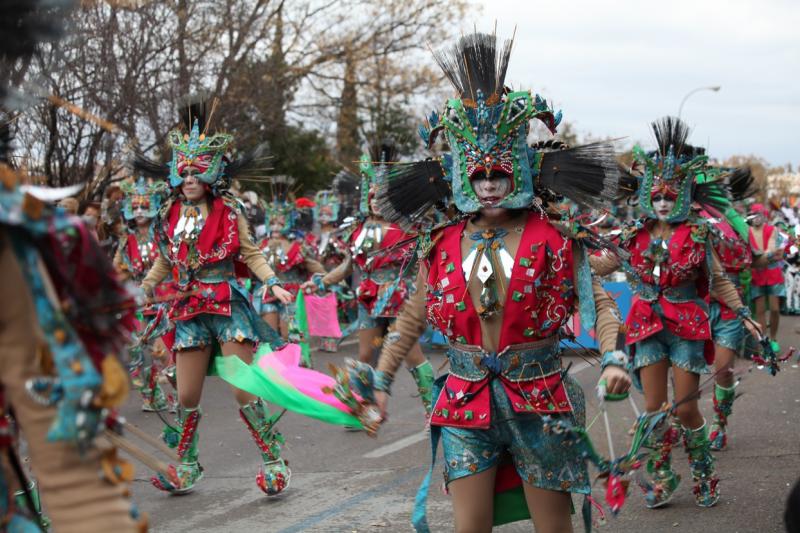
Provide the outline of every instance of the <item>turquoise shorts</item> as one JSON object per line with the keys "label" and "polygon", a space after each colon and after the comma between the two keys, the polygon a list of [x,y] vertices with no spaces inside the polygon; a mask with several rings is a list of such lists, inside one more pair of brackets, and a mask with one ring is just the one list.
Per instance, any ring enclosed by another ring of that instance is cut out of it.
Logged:
{"label": "turquoise shorts", "polygon": [[745,329],[740,318],[736,318],[724,320],[720,317],[721,309],[718,302],[712,302],[710,305],[710,323],[713,341],[717,345],[738,352],[742,349],[745,335]]}
{"label": "turquoise shorts", "polygon": [[[487,429],[470,429],[441,426],[441,435],[445,466],[445,483],[482,472],[498,465],[509,453],[517,472],[522,480],[535,487],[549,490],[587,494],[591,492],[589,476],[586,461],[576,446],[565,445],[563,437],[557,434],[544,432],[541,415],[533,414],[515,413],[500,380],[495,378],[491,382],[491,426]],[[573,424],[585,425],[585,401],[582,388],[568,375],[564,381],[574,410],[568,417]],[[438,397],[438,391],[434,391],[434,398]]]}
{"label": "turquoise shorts", "polygon": [[758,285],[751,285],[750,292],[752,299],[768,296],[785,297],[786,295],[786,287],[784,283],[779,283],[779,284],[756,286]]}
{"label": "turquoise shorts", "polygon": [[187,320],[176,321],[174,350],[182,350],[206,347],[233,341],[238,342],[252,342],[266,341],[264,333],[265,329],[272,335],[278,338],[274,331],[269,328],[255,312],[247,299],[235,290],[231,290],[231,316],[203,313]]}
{"label": "turquoise shorts", "polygon": [[639,370],[643,367],[651,365],[667,359],[672,365],[696,374],[710,373],[710,369],[706,363],[704,355],[704,340],[688,340],[677,336],[665,328],[645,339],[635,343],[635,355],[633,361],[634,378],[637,388],[641,388],[638,381]]}

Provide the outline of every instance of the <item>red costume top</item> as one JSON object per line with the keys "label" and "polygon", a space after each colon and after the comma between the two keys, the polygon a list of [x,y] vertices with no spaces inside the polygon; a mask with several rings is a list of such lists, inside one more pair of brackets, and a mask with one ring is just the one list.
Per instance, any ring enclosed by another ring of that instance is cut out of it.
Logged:
{"label": "red costume top", "polygon": [[[412,282],[399,274],[408,263],[414,247],[414,238],[406,233],[398,226],[393,224],[385,228],[379,223],[365,221],[358,224],[347,240],[352,252],[352,261],[359,268],[361,275],[360,282],[356,290],[358,300],[373,317],[395,317],[413,289]],[[379,249],[383,250],[392,249],[391,251],[379,254],[372,253]],[[409,240],[407,244],[395,247],[400,241]]]}
{"label": "red costume top", "polygon": [[686,221],[680,223],[674,230],[668,242],[653,240],[647,227],[640,227],[623,236],[622,246],[631,253],[629,274],[632,288],[635,293],[626,323],[627,329],[626,343],[630,345],[647,338],[664,329],[681,338],[691,340],[710,340],[710,330],[707,307],[701,298],[707,294],[708,280],[702,265],[711,259],[706,256],[708,228],[705,224]]}
{"label": "red costume top", "polygon": [[[775,285],[784,283],[784,279],[780,261],[771,262],[766,268],[752,268],[752,284],[755,286],[762,286]],[[753,252],[763,253],[768,248],[770,240],[777,229],[776,227],[768,224],[764,224],[763,229],[763,244],[764,248],[761,248],[757,245],[753,231],[750,227],[750,242]]]}

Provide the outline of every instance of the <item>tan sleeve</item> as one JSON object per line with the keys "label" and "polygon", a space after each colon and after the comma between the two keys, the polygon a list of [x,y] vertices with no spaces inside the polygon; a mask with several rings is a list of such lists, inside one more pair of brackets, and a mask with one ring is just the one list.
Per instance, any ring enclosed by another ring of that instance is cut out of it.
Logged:
{"label": "tan sleeve", "polygon": [[147,274],[142,282],[142,287],[146,292],[150,292],[169,274],[171,267],[170,263],[163,255],[159,255],[155,262]]}
{"label": "tan sleeve", "polygon": [[588,258],[589,263],[592,270],[596,275],[603,277],[611,274],[619,269],[622,263],[620,259],[613,253],[606,250],[604,250],[599,254],[590,254]]}
{"label": "tan sleeve", "polygon": [[424,332],[426,327],[426,312],[425,305],[426,299],[427,269],[420,263],[416,284],[417,289],[411,297],[404,304],[389,334],[386,335],[377,366],[377,370],[385,373],[389,381],[393,381],[395,374],[407,356],[413,346]]}
{"label": "tan sleeve", "polygon": [[722,302],[731,309],[736,311],[743,307],[743,305],[737,289],[733,282],[726,276],[723,268],[715,250],[711,248],[712,258],[712,272],[710,273],[711,283],[711,293],[712,297]]}
{"label": "tan sleeve", "polygon": [[329,273],[325,274],[322,280],[325,286],[330,286],[339,283],[353,272],[353,263],[351,254],[347,254],[344,261]]}
{"label": "tan sleeve", "polygon": [[237,220],[238,224],[240,248],[239,253],[241,259],[259,280],[263,282],[276,275],[267,262],[265,257],[261,250],[254,244],[250,237],[248,224],[246,218],[240,213]]}
{"label": "tan sleeve", "polygon": [[621,328],[620,314],[617,306],[614,300],[603,287],[598,279],[593,279],[592,285],[596,311],[596,320],[595,331],[601,355],[617,349],[617,337]]}
{"label": "tan sleeve", "polygon": [[312,258],[304,257],[304,262],[306,270],[311,274],[315,274],[319,273],[325,275],[326,271],[323,265],[317,260]]}

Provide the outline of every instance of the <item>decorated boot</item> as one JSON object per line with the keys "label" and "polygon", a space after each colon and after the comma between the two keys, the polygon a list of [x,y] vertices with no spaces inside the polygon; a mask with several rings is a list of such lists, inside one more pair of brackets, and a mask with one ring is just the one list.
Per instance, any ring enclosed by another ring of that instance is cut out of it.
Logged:
{"label": "decorated boot", "polygon": [[646,506],[651,509],[663,506],[669,502],[678,486],[681,478],[671,467],[671,454],[673,446],[679,439],[679,431],[673,424],[664,433],[662,437],[652,434],[644,446],[650,450],[646,465],[646,471],[650,479],[639,484],[645,493]]}
{"label": "decorated boot", "polygon": [[734,387],[727,388],[716,384],[713,401],[714,413],[714,418],[712,422],[709,438],[711,442],[710,447],[712,451],[720,451],[726,448],[727,442],[727,437],[726,430],[728,417],[732,414],[732,407],[735,397],[735,391]]}
{"label": "decorated boot", "polygon": [[180,462],[177,466],[170,465],[169,470],[170,474],[169,479],[160,473],[151,478],[151,483],[158,489],[175,494],[184,494],[192,491],[194,487],[203,477],[203,469],[198,460],[199,453],[197,443],[198,437],[197,430],[201,413],[199,409],[186,409],[179,406],[178,413],[179,428],[166,428],[162,437],[168,446],[176,448]]}
{"label": "decorated boot", "polygon": [[416,383],[420,397],[426,412],[430,416],[432,400],[432,388],[434,380],[434,372],[431,363],[427,360],[416,367],[409,370]]}
{"label": "decorated boot", "polygon": [[718,485],[718,479],[715,475],[714,459],[711,453],[709,440],[707,434],[707,426],[705,422],[700,428],[694,429],[683,428],[684,434],[684,445],[688,454],[692,474],[695,485],[693,489],[697,505],[704,507],[710,507],[716,504],[719,498]]}
{"label": "decorated boot", "polygon": [[140,371],[141,386],[138,388],[143,400],[142,411],[147,412],[159,412],[167,410],[169,406],[166,395],[158,382],[158,369],[154,364],[148,367],[142,367]]}
{"label": "decorated boot", "polygon": [[282,435],[273,428],[281,413],[271,416],[260,398],[240,408],[240,416],[250,432],[261,452],[264,463],[256,477],[256,483],[263,492],[270,496],[275,496],[288,488],[291,476],[291,472],[286,461],[281,458],[281,446],[284,442]]}

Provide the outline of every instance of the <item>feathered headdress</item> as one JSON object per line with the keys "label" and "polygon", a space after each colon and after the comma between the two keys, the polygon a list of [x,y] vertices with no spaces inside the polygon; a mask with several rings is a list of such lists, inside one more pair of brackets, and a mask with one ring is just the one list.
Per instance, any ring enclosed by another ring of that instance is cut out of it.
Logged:
{"label": "feathered headdress", "polygon": [[443,112],[431,114],[419,134],[430,149],[439,134],[444,134],[450,151],[439,159],[391,166],[380,188],[379,205],[384,218],[410,228],[431,208],[451,195],[458,210],[464,213],[477,212],[481,207],[470,180],[499,174],[512,180],[512,190],[498,206],[511,209],[530,208],[533,204],[536,189],[547,189],[557,195],[563,195],[585,206],[608,208],[615,195],[619,177],[612,143],[604,142],[563,150],[534,149],[526,144],[531,120],[537,119],[555,134],[562,113],[554,111],[544,99],[527,91],[511,91],[504,86],[513,41],[509,40],[498,46],[496,35],[475,33],[461,38],[455,46],[435,53],[435,59],[457,91],[458,97],[447,100]]}

